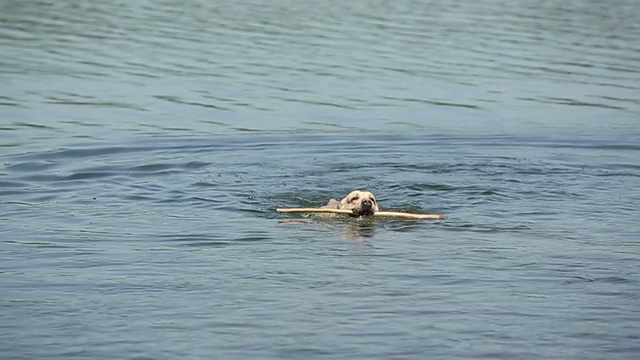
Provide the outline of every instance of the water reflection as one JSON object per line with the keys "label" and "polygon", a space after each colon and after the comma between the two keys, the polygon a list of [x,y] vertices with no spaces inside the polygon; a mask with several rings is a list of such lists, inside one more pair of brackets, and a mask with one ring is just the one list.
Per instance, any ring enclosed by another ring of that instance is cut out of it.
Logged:
{"label": "water reflection", "polygon": [[362,241],[373,237],[375,234],[376,222],[380,221],[378,220],[362,218],[346,218],[337,220],[335,216],[331,218],[318,216],[310,216],[305,219],[289,220],[282,220],[278,222],[280,225],[293,226],[310,226],[316,229],[325,230],[331,233],[338,233],[345,239],[357,241]]}

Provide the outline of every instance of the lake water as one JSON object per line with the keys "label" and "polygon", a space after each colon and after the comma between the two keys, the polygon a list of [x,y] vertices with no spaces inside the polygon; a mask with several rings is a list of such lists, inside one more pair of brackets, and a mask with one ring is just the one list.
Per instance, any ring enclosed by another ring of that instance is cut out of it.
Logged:
{"label": "lake water", "polygon": [[[293,359],[322,358],[345,359],[637,359],[640,355],[640,7],[634,0],[518,1],[257,1],[4,1],[0,3],[0,353],[2,359]],[[277,214],[274,208],[318,206],[358,188],[374,191],[384,209],[448,214],[445,221],[325,218]]]}

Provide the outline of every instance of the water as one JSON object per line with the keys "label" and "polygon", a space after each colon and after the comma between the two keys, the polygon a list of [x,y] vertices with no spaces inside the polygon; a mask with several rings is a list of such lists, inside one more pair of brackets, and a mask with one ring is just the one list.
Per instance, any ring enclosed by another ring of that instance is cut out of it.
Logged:
{"label": "water", "polygon": [[[0,355],[6,359],[131,358],[379,358],[636,359],[640,354],[640,228],[637,222],[640,197],[640,10],[635,1],[438,1],[307,1],[237,2],[11,1],[0,2]],[[446,221],[327,219],[277,214],[276,207],[317,206],[357,188],[373,190],[384,209],[448,214]]]}

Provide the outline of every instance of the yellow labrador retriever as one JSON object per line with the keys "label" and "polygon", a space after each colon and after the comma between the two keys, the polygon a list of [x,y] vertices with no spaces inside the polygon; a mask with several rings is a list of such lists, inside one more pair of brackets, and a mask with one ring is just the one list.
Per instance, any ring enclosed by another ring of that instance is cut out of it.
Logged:
{"label": "yellow labrador retriever", "polygon": [[339,201],[331,198],[328,203],[323,208],[352,210],[355,216],[370,216],[379,211],[379,207],[376,199],[372,192],[356,190],[351,192],[343,199]]}

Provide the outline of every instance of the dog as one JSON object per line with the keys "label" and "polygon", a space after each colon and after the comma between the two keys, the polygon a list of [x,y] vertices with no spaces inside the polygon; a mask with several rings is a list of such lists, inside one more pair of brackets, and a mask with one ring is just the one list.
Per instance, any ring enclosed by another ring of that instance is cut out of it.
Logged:
{"label": "dog", "polygon": [[374,194],[368,191],[355,190],[351,192],[343,199],[339,201],[331,198],[327,204],[321,208],[353,210],[353,216],[372,216],[374,213],[379,211],[379,206]]}

